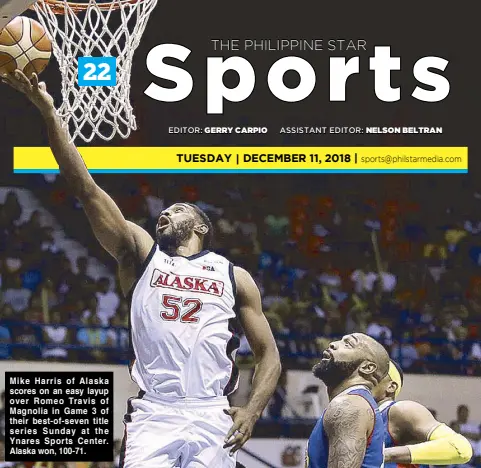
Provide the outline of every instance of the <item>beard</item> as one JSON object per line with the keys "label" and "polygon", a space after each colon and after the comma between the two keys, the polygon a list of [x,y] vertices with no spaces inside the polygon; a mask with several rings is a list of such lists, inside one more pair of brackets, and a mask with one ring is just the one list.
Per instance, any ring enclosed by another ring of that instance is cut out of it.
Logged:
{"label": "beard", "polygon": [[187,242],[191,236],[195,223],[195,219],[188,219],[175,224],[175,225],[171,223],[164,231],[157,232],[157,244],[161,250],[167,253],[175,254],[178,248]]}
{"label": "beard", "polygon": [[324,361],[322,360],[314,366],[312,370],[315,377],[316,377],[323,381],[328,388],[334,388],[340,385],[345,380],[352,375],[362,362],[361,359],[349,362],[345,361],[337,361],[332,357],[328,360]]}

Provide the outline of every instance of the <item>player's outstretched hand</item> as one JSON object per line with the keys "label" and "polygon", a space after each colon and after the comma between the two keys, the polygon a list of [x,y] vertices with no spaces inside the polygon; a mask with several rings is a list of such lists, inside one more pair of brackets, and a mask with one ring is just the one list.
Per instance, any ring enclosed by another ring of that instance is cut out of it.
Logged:
{"label": "player's outstretched hand", "polygon": [[12,73],[2,75],[2,81],[10,86],[26,95],[31,102],[43,113],[47,113],[53,109],[54,109],[54,101],[51,95],[47,91],[45,82],[39,82],[38,75],[33,73],[30,81],[23,72],[19,70],[16,70]]}
{"label": "player's outstretched hand", "polygon": [[258,416],[252,412],[245,408],[239,407],[232,407],[224,412],[233,418],[233,424],[226,437],[224,448],[232,447],[230,453],[234,453],[242,447],[247,441],[251,437],[255,423],[257,422]]}

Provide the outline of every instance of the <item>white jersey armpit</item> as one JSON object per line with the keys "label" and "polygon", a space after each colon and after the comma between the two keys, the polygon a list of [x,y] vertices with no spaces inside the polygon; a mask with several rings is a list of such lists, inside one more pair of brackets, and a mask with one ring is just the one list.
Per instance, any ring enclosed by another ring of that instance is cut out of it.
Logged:
{"label": "white jersey armpit", "polygon": [[132,378],[145,393],[165,399],[201,399],[227,396],[237,388],[238,372],[234,363],[234,354],[240,342],[232,330],[232,321],[235,317],[235,284],[232,264],[225,258],[206,250],[192,257],[168,256],[155,245],[146,261],[143,273],[133,289],[131,304],[131,337],[135,360],[132,369]]}

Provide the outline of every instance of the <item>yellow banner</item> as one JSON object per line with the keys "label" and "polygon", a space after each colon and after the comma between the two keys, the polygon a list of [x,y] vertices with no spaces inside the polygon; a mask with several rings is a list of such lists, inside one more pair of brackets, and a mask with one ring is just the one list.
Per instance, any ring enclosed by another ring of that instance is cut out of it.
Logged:
{"label": "yellow banner", "polygon": [[[227,173],[245,172],[256,173],[317,173],[321,172],[344,173],[468,173],[468,147],[336,147],[82,147],[78,148],[90,172],[97,173],[184,173],[188,172]],[[58,167],[49,147],[16,147],[14,151],[14,173],[58,173]]]}

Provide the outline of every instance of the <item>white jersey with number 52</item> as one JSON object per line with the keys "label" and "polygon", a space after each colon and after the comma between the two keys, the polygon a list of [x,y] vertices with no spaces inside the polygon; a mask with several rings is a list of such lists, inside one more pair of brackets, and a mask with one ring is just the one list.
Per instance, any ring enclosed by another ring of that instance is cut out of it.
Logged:
{"label": "white jersey with number 52", "polygon": [[131,337],[135,360],[132,369],[132,377],[142,390],[151,395],[174,400],[182,398],[200,399],[227,396],[237,388],[238,372],[234,365],[235,352],[239,345],[239,339],[233,335],[231,324],[235,316],[235,284],[233,266],[227,259],[209,251],[204,251],[190,257],[168,256],[155,245],[145,263],[143,274],[134,286],[131,301]]}

